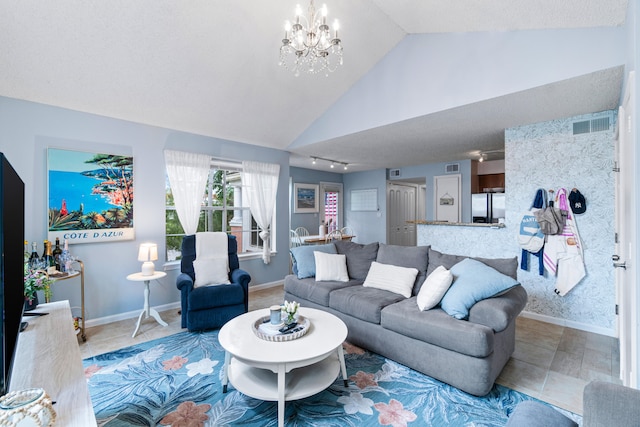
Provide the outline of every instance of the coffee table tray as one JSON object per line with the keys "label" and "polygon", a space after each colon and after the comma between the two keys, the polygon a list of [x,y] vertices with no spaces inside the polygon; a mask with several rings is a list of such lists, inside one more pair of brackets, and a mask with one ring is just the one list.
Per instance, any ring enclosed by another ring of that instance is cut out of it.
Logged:
{"label": "coffee table tray", "polygon": [[283,334],[277,330],[285,325],[283,324],[277,327],[271,326],[269,322],[269,316],[265,316],[260,318],[252,324],[252,329],[256,336],[264,340],[276,342],[281,342],[294,340],[303,336],[308,332],[310,325],[310,320],[303,316],[299,316],[297,320],[297,326]]}

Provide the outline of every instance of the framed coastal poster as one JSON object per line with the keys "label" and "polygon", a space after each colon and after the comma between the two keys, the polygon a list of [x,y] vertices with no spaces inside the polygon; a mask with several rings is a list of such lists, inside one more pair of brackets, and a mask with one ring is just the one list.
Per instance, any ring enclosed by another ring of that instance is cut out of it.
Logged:
{"label": "framed coastal poster", "polygon": [[47,157],[48,179],[48,239],[53,242],[57,236],[61,241],[68,240],[70,244],[83,243],[105,242],[134,239],[133,208],[134,187],[133,166],[133,157],[114,154],[93,153],[52,148],[48,148]]}
{"label": "framed coastal poster", "polygon": [[317,213],[319,210],[319,185],[315,184],[294,183],[294,213]]}

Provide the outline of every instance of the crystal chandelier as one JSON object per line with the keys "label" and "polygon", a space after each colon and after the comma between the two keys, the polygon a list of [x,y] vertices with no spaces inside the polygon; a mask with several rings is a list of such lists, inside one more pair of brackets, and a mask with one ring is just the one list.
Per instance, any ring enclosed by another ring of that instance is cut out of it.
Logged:
{"label": "crystal chandelier", "polygon": [[324,4],[317,12],[314,6],[315,1],[311,0],[308,10],[308,15],[304,16],[300,4],[296,6],[294,23],[285,21],[285,34],[280,51],[280,65],[293,72],[298,77],[301,71],[314,74],[324,71],[327,76],[329,72],[335,71],[343,62],[341,41],[338,37],[339,24],[337,20],[334,21],[334,35],[332,39],[327,22],[327,8]]}

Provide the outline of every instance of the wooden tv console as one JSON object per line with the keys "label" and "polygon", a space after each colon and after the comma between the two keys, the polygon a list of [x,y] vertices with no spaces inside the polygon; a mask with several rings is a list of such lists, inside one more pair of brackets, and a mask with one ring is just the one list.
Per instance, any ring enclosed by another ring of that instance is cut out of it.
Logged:
{"label": "wooden tv console", "polygon": [[20,332],[10,380],[10,391],[38,388],[43,388],[55,403],[53,406],[56,412],[56,426],[72,426],[85,427],[96,426],[96,421],[83,369],[81,356],[73,323],[69,302],[65,300],[39,305],[32,313],[49,313],[41,316],[26,316],[22,319],[30,324],[21,334]]}

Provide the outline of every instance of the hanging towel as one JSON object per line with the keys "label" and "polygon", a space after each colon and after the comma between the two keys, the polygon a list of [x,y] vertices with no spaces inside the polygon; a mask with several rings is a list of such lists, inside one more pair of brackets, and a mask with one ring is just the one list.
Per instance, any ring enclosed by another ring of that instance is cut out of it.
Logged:
{"label": "hanging towel", "polygon": [[[520,227],[520,235],[530,236],[530,238],[536,238],[541,240],[541,245],[539,250],[535,252],[523,248],[521,254],[521,262],[520,266],[522,270],[528,271],[528,266],[529,254],[538,257],[538,271],[540,276],[544,275],[544,264],[543,260],[544,248],[544,236],[541,232],[538,224],[533,215],[536,210],[544,209],[547,205],[546,194],[545,190],[540,188],[536,192],[534,200],[530,208],[528,217],[529,221],[522,219]],[[527,224],[533,224],[538,227],[527,227]],[[532,218],[535,221],[531,221]]]}
{"label": "hanging towel", "polygon": [[222,232],[197,232],[195,241],[196,243],[196,259],[228,258],[228,237],[226,233]]}
{"label": "hanging towel", "polygon": [[546,270],[551,274],[556,276],[556,284],[555,291],[559,296],[564,296],[586,276],[586,271],[584,265],[583,246],[577,230],[577,226],[574,215],[570,210],[567,201],[566,190],[561,188],[557,193],[556,200],[560,209],[569,211],[567,216],[565,225],[561,234],[547,236],[547,241],[545,245],[544,258],[544,265]]}

